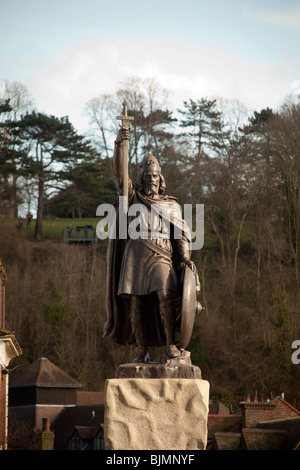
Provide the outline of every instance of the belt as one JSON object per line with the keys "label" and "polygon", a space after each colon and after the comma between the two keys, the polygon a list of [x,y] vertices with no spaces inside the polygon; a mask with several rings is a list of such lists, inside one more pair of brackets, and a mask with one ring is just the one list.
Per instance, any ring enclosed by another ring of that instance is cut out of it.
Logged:
{"label": "belt", "polygon": [[166,250],[155,244],[148,239],[144,239],[138,238],[137,240],[141,243],[145,245],[153,251],[162,255],[170,260],[172,260],[172,254]]}

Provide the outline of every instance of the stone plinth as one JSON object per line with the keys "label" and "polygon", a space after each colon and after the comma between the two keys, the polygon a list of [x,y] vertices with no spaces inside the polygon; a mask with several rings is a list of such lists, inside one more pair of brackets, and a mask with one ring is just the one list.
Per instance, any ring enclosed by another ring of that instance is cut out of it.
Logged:
{"label": "stone plinth", "polygon": [[190,357],[190,352],[186,351],[182,351],[180,356],[175,358],[168,358],[163,355],[161,362],[134,363],[134,362],[121,365],[117,368],[117,372],[116,377],[119,378],[193,378],[202,379],[200,367],[192,365]]}
{"label": "stone plinth", "polygon": [[104,419],[105,450],[204,450],[207,442],[207,421],[209,402],[209,382],[196,378],[119,378],[107,380],[105,390],[105,421]]}

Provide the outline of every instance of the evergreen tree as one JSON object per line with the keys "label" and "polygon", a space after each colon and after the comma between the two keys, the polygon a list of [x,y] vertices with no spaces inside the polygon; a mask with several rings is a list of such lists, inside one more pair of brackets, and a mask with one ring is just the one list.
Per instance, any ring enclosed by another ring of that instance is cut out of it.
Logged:
{"label": "evergreen tree", "polygon": [[219,155],[224,148],[226,138],[228,137],[228,133],[224,131],[222,121],[222,114],[217,108],[216,100],[209,100],[202,98],[196,101],[191,99],[184,102],[184,110],[178,110],[182,117],[179,123],[184,130],[181,134],[183,147],[186,149],[186,169],[188,170],[191,193],[193,198],[197,198],[201,195],[204,184],[203,172],[205,163],[208,159]]}
{"label": "evergreen tree", "polygon": [[[20,194],[18,194],[16,182],[19,175],[22,173],[20,167],[20,161],[22,160],[23,156],[22,152],[18,151],[16,147],[17,142],[8,124],[4,121],[0,123],[0,181],[1,185],[0,194],[0,214],[7,216],[17,216],[17,206],[21,201]],[[9,98],[0,105],[0,116],[4,116],[11,112],[13,108],[11,107]]]}
{"label": "evergreen tree", "polygon": [[48,201],[49,210],[51,215],[62,217],[67,217],[71,215],[73,218],[78,217],[95,217],[97,207],[103,203],[112,203],[115,198],[115,190],[114,183],[110,177],[108,159],[103,160],[99,158],[81,162],[75,165],[65,174],[65,178],[68,179],[70,184]]}
{"label": "evergreen tree", "polygon": [[78,135],[69,121],[68,117],[59,118],[41,113],[31,112],[33,113],[27,114],[18,121],[8,123],[13,134],[18,137],[20,143],[19,148],[26,157],[23,158],[23,167],[32,177],[37,186],[37,213],[35,233],[36,238],[42,237],[42,224],[44,208],[44,203],[48,193],[49,188],[55,191],[61,188],[64,184],[64,180],[66,168],[70,167],[75,162],[79,162],[85,159],[88,154],[93,151],[89,143],[85,141],[84,137]]}

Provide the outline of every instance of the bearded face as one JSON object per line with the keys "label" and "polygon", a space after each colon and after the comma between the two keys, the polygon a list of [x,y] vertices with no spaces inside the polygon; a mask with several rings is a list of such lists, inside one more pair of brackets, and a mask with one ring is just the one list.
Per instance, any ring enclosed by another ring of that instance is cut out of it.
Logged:
{"label": "bearded face", "polygon": [[142,180],[143,182],[143,191],[147,196],[156,195],[157,195],[159,191],[160,177],[159,173],[156,171],[146,171],[148,172],[144,172]]}

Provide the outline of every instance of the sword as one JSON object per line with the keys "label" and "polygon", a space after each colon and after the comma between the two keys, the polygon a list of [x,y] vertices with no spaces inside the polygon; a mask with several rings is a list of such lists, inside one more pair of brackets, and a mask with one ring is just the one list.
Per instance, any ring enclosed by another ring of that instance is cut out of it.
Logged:
{"label": "sword", "polygon": [[[122,163],[123,183],[124,211],[127,215],[128,209],[128,140],[123,140],[121,144]],[[121,120],[122,124],[122,129],[126,129],[129,130],[129,122],[134,120],[134,117],[128,116],[127,111],[127,103],[126,99],[123,103],[123,115],[115,117],[120,120]]]}

